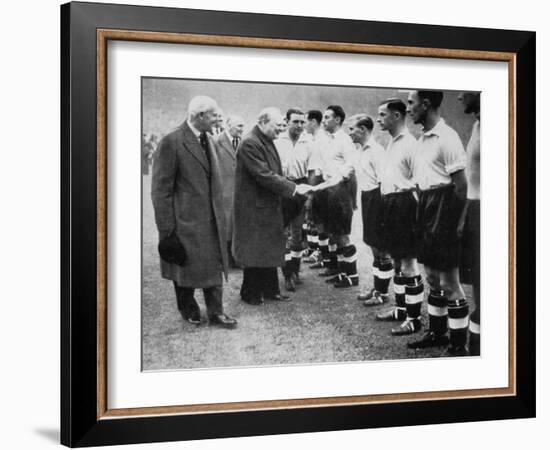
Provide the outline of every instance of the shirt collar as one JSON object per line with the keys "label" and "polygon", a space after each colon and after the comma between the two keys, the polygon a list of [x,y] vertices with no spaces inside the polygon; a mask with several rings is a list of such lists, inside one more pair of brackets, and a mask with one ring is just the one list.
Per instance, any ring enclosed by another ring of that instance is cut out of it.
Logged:
{"label": "shirt collar", "polygon": [[361,149],[361,150],[365,150],[372,147],[377,143],[372,135],[367,141],[365,144]]}
{"label": "shirt collar", "polygon": [[187,122],[187,123],[189,127],[193,133],[197,138],[198,139],[200,138],[201,132],[196,129],[188,119]]}
{"label": "shirt collar", "polygon": [[333,133],[326,133],[329,135],[334,138],[338,138],[339,137],[343,134],[345,134],[341,126],[338,130]]}
{"label": "shirt collar", "polygon": [[[298,138],[298,139],[295,144],[300,143],[307,142],[311,139],[307,133],[306,132],[302,132]],[[283,139],[292,142],[288,130],[282,134],[277,138],[279,139]]]}
{"label": "shirt collar", "polygon": [[441,132],[444,125],[445,125],[445,121],[442,117],[440,119],[432,129],[427,131],[424,131],[424,136],[430,136],[432,135],[437,136],[441,136]]}

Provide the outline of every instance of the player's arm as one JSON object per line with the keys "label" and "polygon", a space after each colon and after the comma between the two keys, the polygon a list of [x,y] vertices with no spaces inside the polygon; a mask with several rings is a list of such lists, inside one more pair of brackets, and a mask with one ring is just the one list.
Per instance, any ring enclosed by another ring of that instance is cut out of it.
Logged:
{"label": "player's arm", "polygon": [[462,200],[466,200],[467,190],[467,181],[464,170],[460,170],[455,172],[450,175],[454,184],[455,188],[455,192],[458,197]]}
{"label": "player's arm", "polygon": [[332,176],[325,181],[321,183],[314,186],[313,186],[312,190],[315,192],[316,191],[322,190],[335,186],[341,182],[344,178],[341,174],[337,174],[334,176]]}
{"label": "player's arm", "polygon": [[343,155],[345,161],[340,170],[341,174],[344,179],[349,179],[355,171],[354,162],[354,155],[356,150],[350,138],[348,143],[347,141],[342,147],[342,151]]}
{"label": "player's arm", "polygon": [[455,192],[460,199],[465,200],[467,193],[467,180],[465,175],[466,159],[466,152],[458,135],[455,131],[442,142],[441,150],[445,169],[450,176],[455,187]]}

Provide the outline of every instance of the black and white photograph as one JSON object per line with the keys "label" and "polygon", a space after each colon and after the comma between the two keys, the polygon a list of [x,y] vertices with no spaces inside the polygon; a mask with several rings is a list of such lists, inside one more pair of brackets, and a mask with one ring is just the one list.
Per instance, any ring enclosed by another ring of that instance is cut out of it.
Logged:
{"label": "black and white photograph", "polygon": [[275,83],[235,80],[214,80],[145,76],[141,78],[141,172],[142,186],[141,342],[143,371],[324,364],[421,358],[479,357],[482,353],[480,303],[480,92],[426,89],[413,86],[384,87]]}

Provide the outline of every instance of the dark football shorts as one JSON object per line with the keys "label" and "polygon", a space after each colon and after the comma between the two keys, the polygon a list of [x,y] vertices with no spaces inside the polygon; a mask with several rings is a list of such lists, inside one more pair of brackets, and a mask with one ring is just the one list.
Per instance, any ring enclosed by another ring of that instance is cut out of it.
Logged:
{"label": "dark football shorts", "polygon": [[382,197],[379,188],[367,191],[362,191],[361,196],[362,213],[363,235],[363,241],[368,245],[377,249],[381,249],[384,247],[383,230],[382,224],[383,216],[383,206]]}
{"label": "dark football shorts", "polygon": [[347,235],[351,233],[351,228],[353,213],[355,206],[355,200],[354,196],[357,192],[357,184],[356,179],[353,175],[350,179],[345,180],[334,186],[315,193],[312,206],[314,221],[323,225],[325,232],[336,235]]}
{"label": "dark football shorts", "polygon": [[473,284],[479,286],[480,280],[480,200],[468,200],[462,222],[459,225],[459,232],[462,231],[462,252],[460,264],[460,279],[462,283]]}
{"label": "dark football shorts", "polygon": [[[291,221],[295,219],[299,215],[300,215],[304,208],[306,200],[306,197],[301,195],[295,195],[290,198],[283,198],[282,202],[283,220],[285,227],[289,225]],[[295,184],[307,183],[307,178],[302,178],[304,179],[292,180]]]}
{"label": "dark football shorts", "polygon": [[420,192],[417,224],[419,251],[418,256],[419,262],[433,269],[447,271],[459,267],[462,249],[461,234],[459,230],[460,219],[464,211],[465,201],[456,196],[454,184],[449,184]]}
{"label": "dark football shorts", "polygon": [[383,231],[384,249],[388,251],[392,257],[396,259],[417,257],[416,220],[418,203],[414,195],[413,191],[406,191],[387,194],[382,196],[383,208],[383,216],[382,223]]}

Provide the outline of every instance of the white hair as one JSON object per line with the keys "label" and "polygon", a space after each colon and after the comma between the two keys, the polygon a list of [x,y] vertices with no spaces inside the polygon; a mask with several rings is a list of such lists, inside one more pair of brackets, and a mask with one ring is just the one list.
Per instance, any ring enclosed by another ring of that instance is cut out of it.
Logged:
{"label": "white hair", "polygon": [[273,118],[278,116],[282,118],[282,115],[281,110],[275,107],[269,107],[262,109],[259,115],[257,120],[259,124],[263,124],[268,122],[272,120]]}
{"label": "white hair", "polygon": [[227,117],[226,123],[229,128],[233,125],[235,124],[242,123],[244,124],[244,120],[241,116],[237,115],[231,115]]}
{"label": "white hair", "polygon": [[219,108],[217,102],[210,97],[206,96],[199,95],[192,98],[188,106],[188,112],[189,118],[195,118],[198,114],[209,111],[217,111]]}

